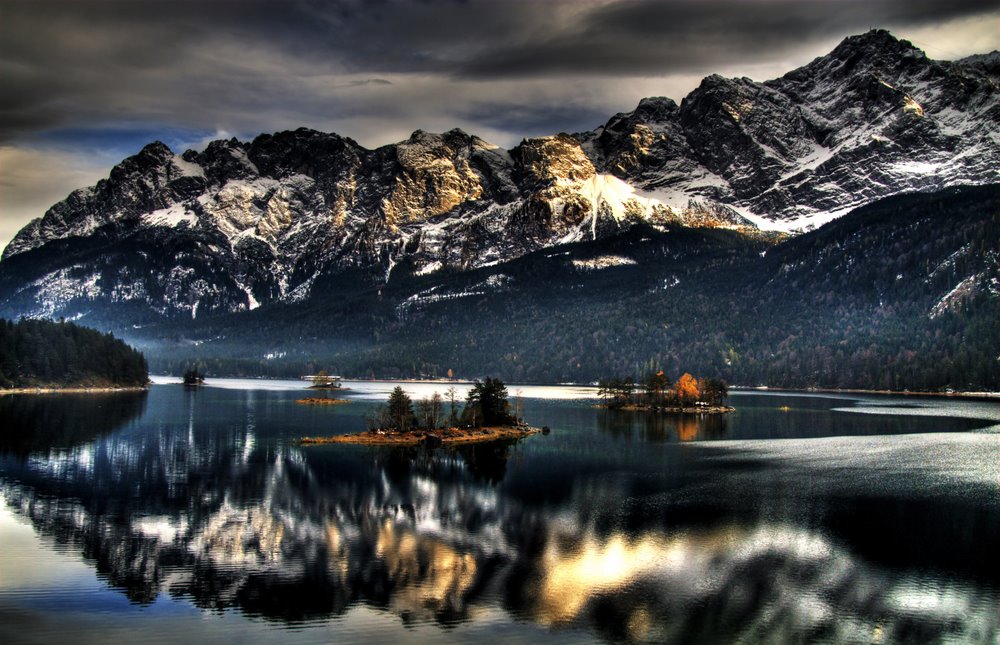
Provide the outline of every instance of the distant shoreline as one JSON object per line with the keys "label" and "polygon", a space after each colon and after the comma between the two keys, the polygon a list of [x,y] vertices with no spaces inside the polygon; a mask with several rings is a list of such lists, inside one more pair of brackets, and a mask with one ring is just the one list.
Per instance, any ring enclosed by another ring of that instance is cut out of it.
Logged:
{"label": "distant shoreline", "polygon": [[132,392],[147,391],[150,386],[107,387],[40,387],[20,388],[0,389],[0,395],[49,394],[95,394],[125,392]]}
{"label": "distant shoreline", "polygon": [[942,392],[906,390],[886,390],[851,388],[844,389],[830,388],[787,388],[764,386],[730,386],[730,392],[749,392],[806,393],[829,394],[859,394],[905,396],[956,398],[974,400],[995,401],[1000,400],[1000,392],[984,392],[964,391]]}
{"label": "distant shoreline", "polygon": [[[813,387],[791,388],[772,386],[729,385],[730,391],[739,392],[827,393],[832,394],[862,394],[937,397],[972,399],[995,401],[1000,399],[1000,391],[957,391],[951,392],[904,390],[886,390],[855,388],[817,388]],[[471,385],[476,381],[461,379],[422,379],[410,378],[388,379],[357,378],[344,376],[342,381],[349,381],[367,383],[417,383],[440,384]],[[537,387],[569,387],[592,388],[596,390],[598,386],[594,383],[580,383],[562,382],[556,383],[526,382],[524,383],[508,383],[508,387],[526,386]],[[296,381],[300,379],[289,377],[212,376],[213,379]],[[168,375],[152,375],[159,378],[181,378]],[[340,391],[350,390],[343,386]]]}

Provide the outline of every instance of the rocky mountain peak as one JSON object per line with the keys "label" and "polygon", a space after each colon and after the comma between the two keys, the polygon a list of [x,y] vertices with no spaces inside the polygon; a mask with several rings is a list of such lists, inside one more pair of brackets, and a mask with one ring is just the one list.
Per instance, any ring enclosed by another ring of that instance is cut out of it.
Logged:
{"label": "rocky mountain peak", "polygon": [[635,118],[647,121],[658,121],[669,117],[672,113],[678,109],[677,103],[672,99],[665,97],[648,97],[640,100],[640,101],[633,113]]}
{"label": "rocky mountain peak", "polygon": [[524,141],[511,153],[538,186],[548,186],[561,179],[572,181],[583,180],[595,175],[595,167],[575,137],[565,133],[561,133],[552,136],[535,138]]}
{"label": "rocky mountain peak", "polygon": [[804,87],[815,85],[850,83],[852,78],[857,82],[864,83],[873,78],[894,84],[905,78],[913,78],[925,73],[933,63],[924,52],[906,40],[898,39],[885,30],[875,29],[864,34],[847,37],[830,53],[814,60],[805,66],[790,72],[781,78],[768,83],[772,85],[794,84]]}
{"label": "rocky mountain peak", "polygon": [[[5,260],[59,240],[67,248],[100,232],[112,258],[120,242],[148,245],[152,265],[134,269],[145,287],[127,291],[158,309],[193,316],[199,311],[251,309],[259,303],[302,300],[349,270],[373,283],[386,283],[396,266],[425,275],[444,268],[462,270],[510,260],[542,248],[612,235],[639,223],[655,227],[725,227],[757,235],[754,225],[793,232],[810,229],[866,203],[900,192],[999,181],[1000,146],[995,137],[999,113],[995,54],[947,64],[931,61],[909,43],[878,30],[844,40],[832,53],[770,82],[711,75],[678,104],[666,97],[649,97],[590,132],[531,138],[507,152],[459,128],[438,134],[417,129],[405,141],[369,150],[347,137],[306,128],[260,135],[250,143],[228,138],[179,155],[157,141],[117,165],[106,180],[75,192],[22,230],[4,251]],[[96,294],[101,288],[108,298],[134,298],[91,272],[73,293]],[[153,302],[164,288],[172,304]],[[30,255],[19,266],[38,265]],[[184,248],[182,256],[160,249]]]}
{"label": "rocky mountain peak", "polygon": [[843,60],[847,59],[859,53],[893,56],[926,58],[924,52],[905,39],[898,39],[885,29],[872,29],[865,33],[846,37],[828,56]]}

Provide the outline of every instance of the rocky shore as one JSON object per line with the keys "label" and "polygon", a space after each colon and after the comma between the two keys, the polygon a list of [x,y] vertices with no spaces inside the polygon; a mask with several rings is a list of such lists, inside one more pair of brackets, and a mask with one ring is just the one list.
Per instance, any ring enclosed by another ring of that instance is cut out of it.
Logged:
{"label": "rocky shore", "polygon": [[401,432],[393,430],[380,430],[368,431],[347,435],[341,435],[326,437],[303,437],[299,442],[304,445],[326,444],[390,445],[401,446],[423,445],[434,447],[440,445],[474,443],[518,439],[544,431],[542,429],[526,426],[497,426],[495,427],[467,428],[454,427],[432,431],[421,430]]}

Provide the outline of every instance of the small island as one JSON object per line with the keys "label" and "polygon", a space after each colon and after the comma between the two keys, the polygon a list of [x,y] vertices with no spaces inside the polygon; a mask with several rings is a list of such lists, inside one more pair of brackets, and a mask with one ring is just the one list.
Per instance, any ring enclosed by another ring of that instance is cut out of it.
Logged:
{"label": "small island", "polygon": [[436,391],[431,397],[418,401],[415,411],[411,398],[398,386],[393,389],[386,404],[380,408],[374,416],[367,418],[368,430],[354,434],[323,437],[303,437],[299,442],[304,445],[323,444],[345,444],[407,446],[422,445],[431,448],[443,445],[515,440],[544,431],[527,425],[511,412],[506,387],[499,379],[488,378],[483,381],[476,381],[469,393],[461,415],[457,411],[455,387],[449,388],[447,394],[450,411],[445,415],[445,400]]}
{"label": "small island", "polygon": [[205,374],[199,371],[196,366],[185,371],[183,378],[183,384],[188,387],[194,387],[204,385],[205,379]]}
{"label": "small island", "polygon": [[296,403],[304,405],[319,405],[323,406],[340,405],[349,403],[349,400],[323,397],[309,397],[301,399],[297,399]]}
{"label": "small island", "polygon": [[341,381],[341,377],[337,375],[332,375],[324,370],[320,370],[317,374],[303,377],[302,378],[311,382],[309,389],[318,390],[348,390],[343,387]]}
{"label": "small island", "polygon": [[456,427],[427,430],[412,430],[403,432],[392,430],[367,431],[355,434],[326,437],[305,437],[300,440],[300,444],[347,444],[409,446],[424,445],[431,447],[442,445],[515,440],[543,431],[540,429],[527,426],[486,426],[475,428],[462,428]]}
{"label": "small island", "polygon": [[[309,390],[330,391],[343,391],[347,389],[342,387],[341,382],[341,377],[329,374],[324,370],[322,370],[315,375],[304,377],[313,383],[309,386]],[[325,397],[308,397],[296,400],[297,404],[328,406],[350,403],[345,399],[330,398],[328,393]]]}
{"label": "small island", "polygon": [[602,399],[601,407],[618,410],[655,412],[673,414],[722,414],[733,412],[734,408],[723,404],[728,395],[728,386],[724,380],[709,378],[697,378],[686,372],[675,382],[671,382],[661,369],[649,375],[639,386],[633,377],[605,379],[599,382],[598,394]]}

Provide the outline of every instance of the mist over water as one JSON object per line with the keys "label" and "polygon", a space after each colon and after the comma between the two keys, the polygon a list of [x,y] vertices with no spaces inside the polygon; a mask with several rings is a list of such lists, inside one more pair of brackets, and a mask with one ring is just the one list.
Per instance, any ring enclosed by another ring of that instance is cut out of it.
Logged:
{"label": "mist over water", "polygon": [[[2,417],[34,438],[27,442],[5,431],[0,449],[0,636],[6,642],[96,641],[108,637],[176,642],[194,639],[254,641],[385,640],[460,642],[505,639],[516,641],[756,642],[819,641],[994,643],[1000,633],[999,435],[1000,405],[935,399],[915,402],[887,397],[837,397],[738,393],[730,398],[737,411],[727,416],[663,416],[598,410],[590,389],[520,387],[526,420],[554,431],[518,442],[435,450],[297,445],[300,436],[356,432],[394,383],[346,383],[351,404],[321,408],[297,405],[302,382],[223,382],[196,390],[161,383],[137,398],[0,398]],[[418,398],[449,385],[401,383]]]}

